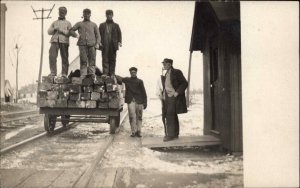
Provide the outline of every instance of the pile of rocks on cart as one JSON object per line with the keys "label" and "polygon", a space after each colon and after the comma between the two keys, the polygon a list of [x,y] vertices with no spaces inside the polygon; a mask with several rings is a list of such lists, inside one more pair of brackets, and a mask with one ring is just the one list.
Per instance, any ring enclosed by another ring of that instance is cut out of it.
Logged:
{"label": "pile of rocks on cart", "polygon": [[93,79],[94,78],[88,76],[84,78],[78,77],[67,78],[65,77],[43,76],[38,93],[38,97],[37,104],[40,107],[63,108],[89,108],[112,109],[118,109],[124,104],[121,88],[118,84],[115,77],[103,76],[97,76]]}

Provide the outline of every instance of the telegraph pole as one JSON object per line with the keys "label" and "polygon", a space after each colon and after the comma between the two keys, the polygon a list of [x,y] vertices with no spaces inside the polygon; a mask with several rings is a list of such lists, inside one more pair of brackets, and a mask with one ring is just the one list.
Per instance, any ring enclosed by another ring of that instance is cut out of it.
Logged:
{"label": "telegraph pole", "polygon": [[[42,67],[43,61],[43,56],[44,40],[44,19],[48,19],[51,18],[50,15],[55,5],[55,3],[51,9],[45,9],[43,8],[39,10],[35,10],[31,5],[31,7],[36,17],[32,19],[37,20],[39,20],[40,18],[41,22],[41,48],[40,65],[39,69],[38,84],[37,91],[39,91],[41,80]],[[38,17],[36,13],[38,12],[41,12],[41,17]],[[45,17],[44,18],[44,13],[48,11],[49,12],[47,16]]]}
{"label": "telegraph pole", "polygon": [[15,49],[17,50],[17,54],[16,69],[16,103],[18,103],[18,60],[19,52],[21,49],[22,48],[18,46],[18,45],[17,43]]}

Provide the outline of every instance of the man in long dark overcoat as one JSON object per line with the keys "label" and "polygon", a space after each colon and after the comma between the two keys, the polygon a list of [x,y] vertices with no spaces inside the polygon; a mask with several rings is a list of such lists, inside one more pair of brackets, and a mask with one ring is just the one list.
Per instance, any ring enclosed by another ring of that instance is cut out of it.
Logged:
{"label": "man in long dark overcoat", "polygon": [[115,74],[116,60],[116,51],[119,50],[119,45],[121,48],[122,44],[122,36],[120,28],[118,24],[113,21],[113,11],[111,10],[106,10],[106,16],[107,18],[105,22],[100,24],[99,28],[99,32],[100,32],[102,47],[101,45],[102,51],[102,70],[104,75],[114,76]]}
{"label": "man in long dark overcoat", "polygon": [[178,138],[179,134],[179,125],[178,114],[187,113],[187,107],[186,102],[185,91],[188,85],[188,83],[183,74],[181,70],[173,68],[173,60],[166,58],[162,61],[163,67],[166,72],[165,75],[161,75],[161,88],[158,94],[159,94],[160,98],[162,102],[162,118],[165,130],[165,134],[164,141],[169,141]]}

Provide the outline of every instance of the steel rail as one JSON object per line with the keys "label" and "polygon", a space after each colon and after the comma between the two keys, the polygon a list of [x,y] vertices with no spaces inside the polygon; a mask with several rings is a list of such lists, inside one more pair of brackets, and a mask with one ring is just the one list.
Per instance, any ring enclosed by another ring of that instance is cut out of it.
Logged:
{"label": "steel rail", "polygon": [[[44,133],[41,133],[30,138],[26,139],[22,141],[12,145],[0,150],[0,155],[1,155],[7,152],[20,146],[28,143],[42,137],[46,136],[48,133],[46,132],[42,132]],[[55,128],[54,131],[57,132],[63,129],[65,127],[61,126],[59,126]],[[74,123],[72,124],[70,125],[72,125],[76,124]]]}
{"label": "steel rail", "polygon": [[31,118],[40,116],[42,114],[32,114],[30,115],[18,117],[13,118],[1,119],[1,123],[6,123],[14,121],[19,121],[19,120]]}
{"label": "steel rail", "polygon": [[[114,140],[115,134],[111,134],[108,138],[104,146],[104,148],[102,144],[100,150],[93,162],[91,163],[90,167],[86,169],[83,173],[72,186],[74,188],[80,188],[87,187],[90,180],[97,166],[103,157],[107,150]],[[116,133],[118,133],[120,129],[120,125],[122,124],[126,117],[128,113],[128,110],[126,110],[126,111],[121,119],[118,127],[116,131]],[[105,149],[102,149],[103,148]]]}
{"label": "steel rail", "polygon": [[[22,145],[24,145],[32,141],[36,140],[45,136],[49,134],[46,132],[42,132],[44,133],[39,134],[27,139],[20,142],[7,147],[2,149],[0,149],[0,155],[2,155],[7,152],[18,147]],[[55,132],[59,132],[59,131],[64,129],[64,127],[63,126],[59,126],[54,129],[54,135],[55,133]],[[128,113],[128,111],[126,111],[120,121],[120,125],[119,123],[120,126],[123,122]],[[79,123],[77,122],[75,122],[68,125],[71,126]],[[111,136],[113,136],[112,134]],[[53,136],[53,133],[52,134]]]}
{"label": "steel rail", "polygon": [[6,116],[12,116],[22,114],[34,113],[38,113],[38,110],[24,110],[26,111],[22,111],[10,112],[0,113],[0,115],[2,118]]}

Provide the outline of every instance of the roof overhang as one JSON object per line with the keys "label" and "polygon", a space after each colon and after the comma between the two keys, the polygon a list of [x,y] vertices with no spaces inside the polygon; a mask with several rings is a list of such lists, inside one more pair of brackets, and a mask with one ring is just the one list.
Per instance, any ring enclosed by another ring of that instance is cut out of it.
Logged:
{"label": "roof overhang", "polygon": [[240,6],[239,8],[240,3],[238,2],[210,2],[210,4],[212,8],[216,15],[216,16],[220,22],[227,21],[240,20]]}
{"label": "roof overhang", "polygon": [[238,2],[202,2],[197,1],[196,3],[195,1],[195,6],[193,24],[191,40],[190,47],[190,51],[201,51],[204,49],[204,45],[206,34],[206,32],[211,25],[219,25],[223,23],[233,22],[240,21],[240,3]]}

